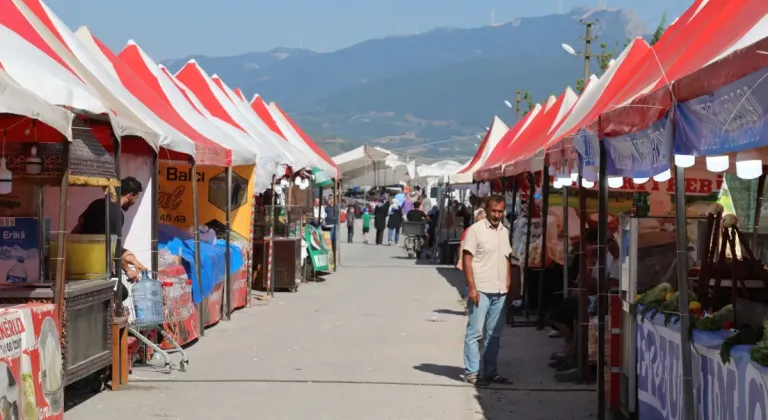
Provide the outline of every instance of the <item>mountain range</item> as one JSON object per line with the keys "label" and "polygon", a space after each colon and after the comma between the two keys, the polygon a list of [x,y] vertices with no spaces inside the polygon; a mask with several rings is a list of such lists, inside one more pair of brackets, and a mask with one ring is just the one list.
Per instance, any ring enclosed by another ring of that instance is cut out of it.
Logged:
{"label": "mountain range", "polygon": [[619,53],[628,39],[647,35],[648,27],[632,12],[627,10],[578,8],[565,14],[520,18],[509,22],[476,28],[441,28],[418,34],[373,39],[333,52],[316,52],[304,49],[282,48],[227,57],[194,56],[164,61],[164,65],[174,71],[193,58],[210,74],[217,74],[232,87],[239,87],[248,94],[258,93],[266,99],[276,101],[332,156],[366,143],[396,150],[402,154],[421,157],[465,159],[476,150],[477,137],[497,114],[510,125],[515,121],[515,112],[504,105],[505,100],[513,101],[517,90],[527,90],[536,102],[544,102],[549,95],[558,95],[583,75],[583,60],[568,54],[560,47],[563,42],[580,49],[585,31],[583,21],[594,21],[593,34],[598,37],[593,43],[593,53],[599,53],[602,48]]}

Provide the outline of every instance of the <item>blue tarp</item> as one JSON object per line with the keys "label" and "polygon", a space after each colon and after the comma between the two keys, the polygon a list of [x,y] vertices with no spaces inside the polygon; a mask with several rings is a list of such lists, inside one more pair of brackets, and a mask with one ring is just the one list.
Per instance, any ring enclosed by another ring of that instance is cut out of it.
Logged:
{"label": "blue tarp", "polygon": [[[231,243],[230,246],[230,274],[234,274],[243,268],[244,262],[241,248],[236,245]],[[216,244],[217,248],[224,250],[226,249],[226,241],[219,239]]]}
{"label": "blue tarp", "polygon": [[[210,295],[215,285],[224,280],[226,262],[225,257],[225,241],[219,240],[216,245],[200,242],[200,249],[202,290],[199,290],[194,262],[194,238],[187,232],[167,224],[158,224],[158,248],[167,248],[172,255],[181,255],[188,278],[192,279],[192,287],[193,299],[195,303],[200,303],[202,299]],[[239,270],[243,264],[242,254],[240,248],[231,244],[231,250],[230,273]]]}

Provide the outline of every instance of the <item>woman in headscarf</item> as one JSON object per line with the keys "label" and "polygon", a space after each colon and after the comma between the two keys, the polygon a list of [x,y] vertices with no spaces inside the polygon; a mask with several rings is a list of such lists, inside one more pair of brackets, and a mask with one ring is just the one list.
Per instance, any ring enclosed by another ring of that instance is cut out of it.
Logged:
{"label": "woman in headscarf", "polygon": [[400,231],[402,224],[403,217],[402,212],[396,200],[393,200],[393,205],[392,205],[387,225],[388,231],[388,243],[390,246],[397,245],[399,241]]}

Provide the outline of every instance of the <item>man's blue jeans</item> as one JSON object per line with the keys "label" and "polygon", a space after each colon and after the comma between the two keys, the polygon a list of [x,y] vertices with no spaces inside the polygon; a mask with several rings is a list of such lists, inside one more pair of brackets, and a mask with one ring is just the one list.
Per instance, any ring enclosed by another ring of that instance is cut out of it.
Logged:
{"label": "man's blue jeans", "polygon": [[[481,374],[483,378],[494,378],[498,373],[497,359],[500,346],[500,337],[505,324],[503,313],[505,309],[505,294],[488,294],[479,292],[478,306],[469,301],[467,306],[468,318],[464,349],[465,375]],[[482,373],[480,369],[480,360],[479,341],[482,336],[484,343],[484,351],[482,357]]]}
{"label": "man's blue jeans", "polygon": [[400,229],[388,228],[388,242],[396,244],[398,244],[400,235]]}

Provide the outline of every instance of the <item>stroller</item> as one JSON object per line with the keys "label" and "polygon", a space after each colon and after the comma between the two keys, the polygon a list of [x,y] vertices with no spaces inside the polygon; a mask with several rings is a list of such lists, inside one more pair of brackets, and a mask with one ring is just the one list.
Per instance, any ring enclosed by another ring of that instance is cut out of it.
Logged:
{"label": "stroller", "polygon": [[407,221],[403,223],[402,232],[405,238],[404,242],[409,258],[420,258],[425,243],[426,231],[426,224],[423,222],[411,222]]}

